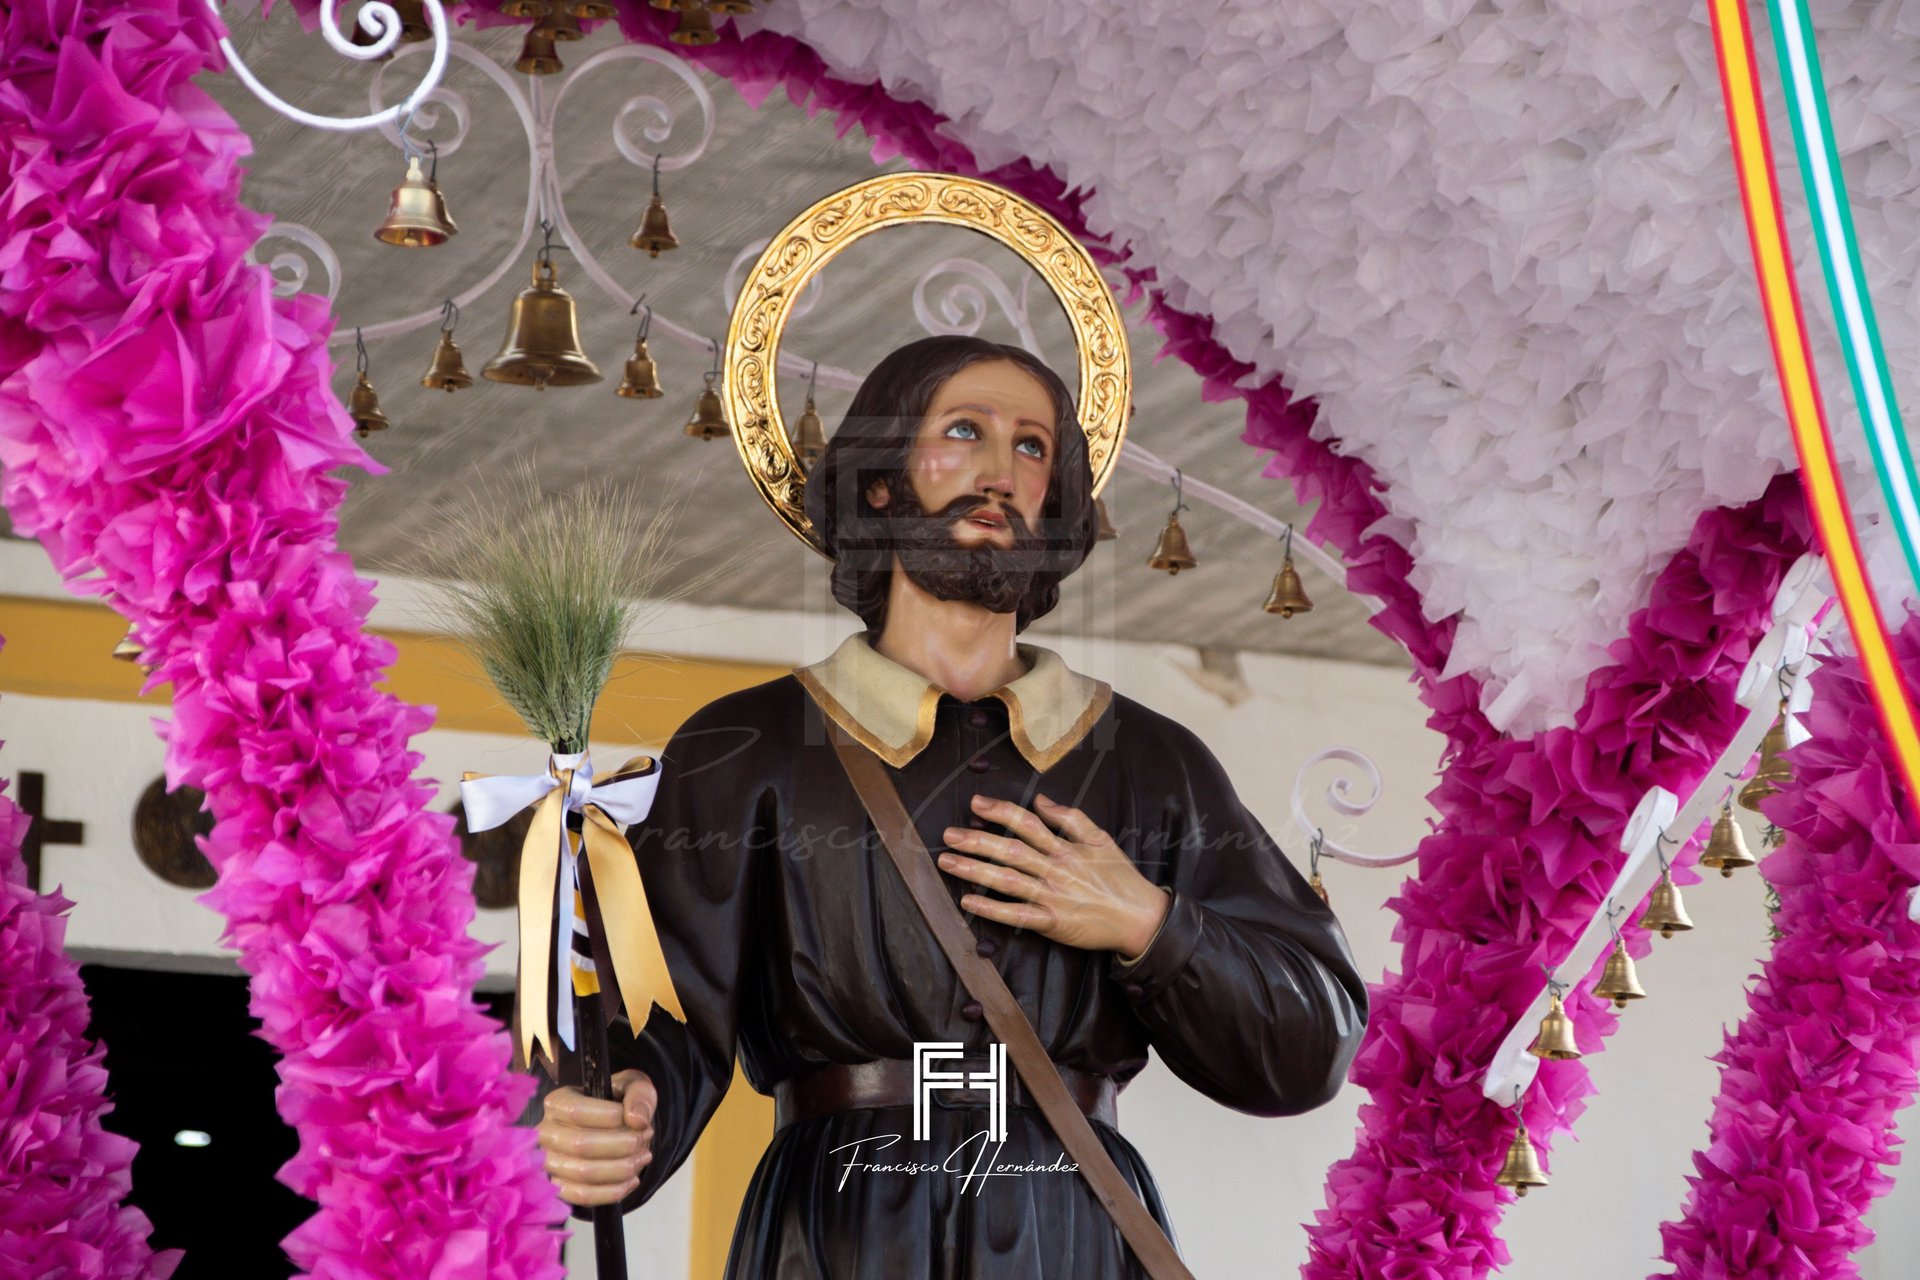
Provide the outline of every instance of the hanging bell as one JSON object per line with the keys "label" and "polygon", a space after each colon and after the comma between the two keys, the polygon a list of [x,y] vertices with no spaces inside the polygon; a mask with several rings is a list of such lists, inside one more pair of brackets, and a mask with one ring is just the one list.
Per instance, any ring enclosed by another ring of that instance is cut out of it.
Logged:
{"label": "hanging bell", "polygon": [[126,634],[116,644],[111,653],[113,659],[133,663],[138,663],[145,649],[136,639],[134,629],[130,626]]}
{"label": "hanging bell", "polygon": [[429,177],[428,186],[433,201],[434,215],[448,237],[458,233],[457,226],[450,217],[444,196],[435,179]]}
{"label": "hanging bell", "polygon": [[1330,898],[1321,875],[1316,871],[1310,873],[1309,886],[1320,898],[1325,903],[1330,905]]}
{"label": "hanging bell", "polygon": [[473,378],[464,365],[462,354],[454,341],[451,330],[441,330],[439,342],[428,371],[421,379],[422,387],[443,389],[449,393],[473,386]]}
{"label": "hanging bell", "polygon": [[390,425],[389,421],[381,410],[376,393],[363,368],[359,373],[355,386],[351,389],[348,404],[348,410],[360,438],[366,439],[372,431],[387,429]]}
{"label": "hanging bell", "polygon": [[624,379],[617,389],[617,395],[627,398],[657,399],[662,397],[664,392],[659,382],[656,364],[649,352],[646,339],[642,338],[636,341],[634,353],[626,362]]}
{"label": "hanging bell", "polygon": [[707,8],[711,13],[726,15],[739,15],[753,12],[755,7],[751,0],[707,0]]}
{"label": "hanging bell", "polygon": [[1779,716],[1763,737],[1760,747],[1760,759],[1754,775],[1741,789],[1737,801],[1744,807],[1757,812],[1760,802],[1778,793],[1783,785],[1792,779],[1791,767],[1782,758],[1788,747],[1785,722],[1786,705],[1783,699]]}
{"label": "hanging bell", "polygon": [[1117,530],[1111,521],[1109,513],[1103,497],[1096,497],[1094,501],[1098,528],[1095,542],[1111,541],[1117,539]]}
{"label": "hanging bell", "polygon": [[813,397],[809,394],[793,433],[794,449],[803,469],[811,469],[826,450],[826,438],[823,420],[817,411]]}
{"label": "hanging bell", "polygon": [[520,293],[514,303],[507,336],[501,351],[483,367],[483,375],[491,380],[544,389],[547,385],[568,386],[600,382],[603,374],[583,352],[578,335],[575,299],[556,283],[551,259],[539,256],[534,263],[531,286]]}
{"label": "hanging bell", "polygon": [[1641,928],[1658,931],[1663,938],[1670,938],[1675,932],[1691,930],[1694,926],[1685,911],[1678,888],[1673,882],[1670,870],[1665,870],[1654,888],[1647,909],[1638,922]]}
{"label": "hanging bell", "polygon": [[601,21],[614,18],[617,12],[614,6],[601,0],[577,0],[569,6],[574,16],[579,20]]}
{"label": "hanging bell", "polygon": [[718,36],[713,25],[711,13],[705,5],[680,9],[678,27],[668,36],[672,42],[685,46],[707,46],[718,42]]}
{"label": "hanging bell", "polygon": [[694,412],[685,429],[687,435],[707,440],[730,434],[731,430],[726,416],[721,398],[714,388],[715,375],[708,372],[704,389],[698,396]]}
{"label": "hanging bell", "polygon": [[1279,614],[1283,619],[1313,610],[1314,605],[1308,597],[1289,553],[1283,559],[1283,563],[1274,580],[1268,597],[1262,607],[1266,612]]}
{"label": "hanging bell", "polygon": [[555,42],[570,42],[584,39],[584,33],[580,27],[578,18],[567,3],[557,3],[551,7],[549,13],[536,24],[538,28],[546,29]]}
{"label": "hanging bell", "polygon": [[1555,989],[1551,993],[1550,1007],[1543,1019],[1535,1039],[1528,1047],[1527,1052],[1544,1060],[1560,1061],[1578,1059],[1581,1055],[1576,1042],[1573,1023],[1565,1011],[1559,992]]}
{"label": "hanging bell", "polygon": [[698,4],[700,0],[649,0],[650,6],[655,9],[667,11],[677,11]]}
{"label": "hanging bell", "polygon": [[1197,561],[1191,552],[1185,532],[1178,520],[1178,515],[1176,511],[1169,515],[1168,521],[1161,533],[1154,552],[1148,562],[1148,567],[1165,571],[1175,576],[1183,569],[1190,569],[1197,566]]}
{"label": "hanging bell", "polygon": [[442,244],[458,230],[442,217],[443,202],[422,172],[419,157],[410,153],[402,182],[392,193],[390,208],[384,221],[374,234],[381,242],[404,247],[429,247]]}
{"label": "hanging bell", "polygon": [[1626,950],[1624,939],[1619,939],[1606,962],[1601,977],[1592,989],[1593,994],[1613,1001],[1617,1009],[1624,1009],[1629,1000],[1643,998],[1646,994],[1637,981],[1633,963]]}
{"label": "hanging bell", "polygon": [[1753,866],[1757,862],[1749,851],[1742,832],[1732,813],[1732,805],[1724,804],[1720,817],[1716,819],[1707,844],[1699,859],[1701,865],[1719,869],[1724,877],[1731,877],[1735,869]]}
{"label": "hanging bell", "polygon": [[1548,1180],[1539,1163],[1537,1153],[1526,1131],[1524,1121],[1519,1121],[1502,1166],[1496,1177],[1496,1185],[1513,1189],[1517,1196],[1524,1197],[1529,1188],[1548,1185]]}
{"label": "hanging bell", "polygon": [[564,68],[557,54],[552,28],[537,24],[530,28],[524,39],[521,53],[514,65],[515,70],[528,75],[551,75],[560,73]]}
{"label": "hanging bell", "polygon": [[678,247],[679,242],[670,228],[667,211],[658,190],[656,176],[656,186],[639,228],[629,239],[630,247],[643,250],[656,259],[660,252]]}
{"label": "hanging bell", "polygon": [[552,7],[548,0],[504,0],[500,5],[500,12],[507,17],[540,19],[548,15]]}

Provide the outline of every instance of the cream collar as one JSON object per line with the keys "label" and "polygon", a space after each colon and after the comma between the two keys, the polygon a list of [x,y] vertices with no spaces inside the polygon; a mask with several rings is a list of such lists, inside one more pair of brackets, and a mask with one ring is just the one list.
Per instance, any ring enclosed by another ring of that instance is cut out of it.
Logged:
{"label": "cream collar", "polygon": [[[862,632],[848,637],[827,659],[792,672],[829,718],[892,766],[899,769],[916,756],[933,737],[936,706],[944,689],[875,650]],[[1079,743],[1111,701],[1110,685],[1072,671],[1054,651],[1037,646],[1017,643],[1015,651],[1028,668],[1023,674],[990,694],[1007,704],[1013,744],[1036,771],[1043,773]]]}

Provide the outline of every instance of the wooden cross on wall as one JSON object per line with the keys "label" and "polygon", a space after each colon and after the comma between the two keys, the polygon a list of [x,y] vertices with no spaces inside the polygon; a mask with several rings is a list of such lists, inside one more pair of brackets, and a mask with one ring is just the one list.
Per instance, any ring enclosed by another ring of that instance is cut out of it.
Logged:
{"label": "wooden cross on wall", "polygon": [[30,818],[21,851],[26,866],[29,886],[36,894],[41,892],[41,857],[43,846],[48,844],[79,845],[83,843],[84,825],[81,821],[48,819],[45,815],[45,775],[37,772],[23,772],[17,778],[16,804]]}

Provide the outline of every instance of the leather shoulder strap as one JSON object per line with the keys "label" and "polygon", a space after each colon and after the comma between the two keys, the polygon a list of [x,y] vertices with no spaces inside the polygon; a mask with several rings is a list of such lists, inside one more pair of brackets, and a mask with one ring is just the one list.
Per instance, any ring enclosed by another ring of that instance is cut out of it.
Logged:
{"label": "leather shoulder strap", "polygon": [[1127,1182],[1068,1091],[1055,1066],[997,967],[978,955],[972,933],[951,896],[879,758],[832,726],[828,730],[845,770],[913,898],[968,992],[981,1004],[990,1029],[1006,1047],[1016,1071],[1091,1188],[1152,1280],[1194,1280],[1169,1239]]}

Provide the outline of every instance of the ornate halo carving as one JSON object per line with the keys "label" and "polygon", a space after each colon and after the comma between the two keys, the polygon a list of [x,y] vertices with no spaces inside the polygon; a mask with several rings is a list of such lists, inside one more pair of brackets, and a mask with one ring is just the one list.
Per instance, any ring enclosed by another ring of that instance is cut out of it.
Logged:
{"label": "ornate halo carving", "polygon": [[787,527],[817,552],[823,549],[804,512],[804,474],[787,435],[774,376],[782,334],[805,287],[832,258],[862,237],[887,227],[923,222],[957,225],[986,235],[1009,247],[1039,273],[1065,311],[1074,333],[1079,361],[1078,415],[1086,437],[1095,494],[1105,485],[1123,441],[1131,400],[1130,353],[1123,323],[1110,288],[1083,246],[1050,215],[1007,189],[980,180],[931,172],[900,172],[868,179],[817,202],[772,238],[747,277],[733,309],[723,361],[723,393],[736,447],[760,495]]}

